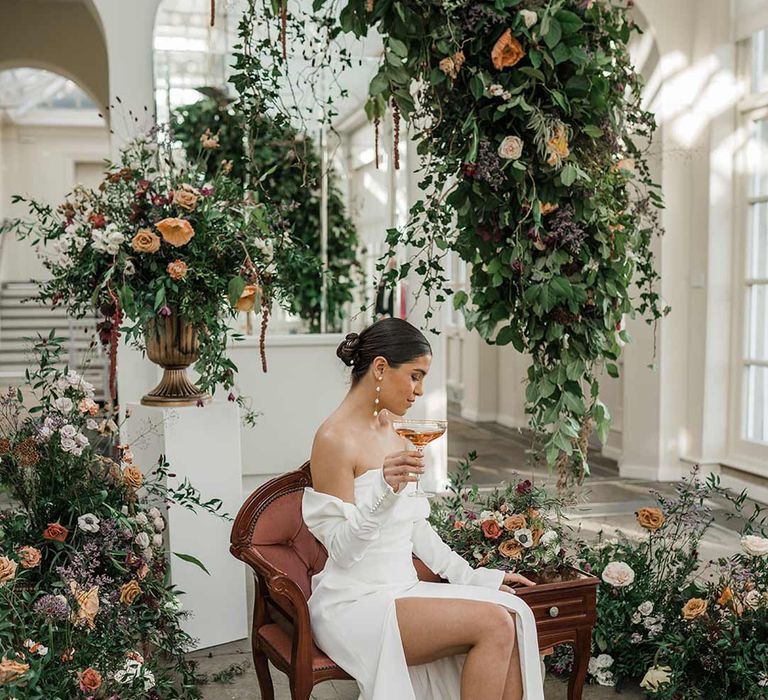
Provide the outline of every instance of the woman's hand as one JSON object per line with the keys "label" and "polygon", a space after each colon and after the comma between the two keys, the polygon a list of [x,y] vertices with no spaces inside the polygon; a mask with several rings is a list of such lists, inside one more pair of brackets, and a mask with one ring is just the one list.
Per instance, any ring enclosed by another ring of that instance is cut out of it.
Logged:
{"label": "woman's hand", "polygon": [[389,484],[396,493],[407,483],[417,481],[416,475],[424,473],[423,456],[420,452],[414,450],[406,451],[391,453],[385,457],[384,463],[382,468],[385,481]]}
{"label": "woman's hand", "polygon": [[509,586],[512,584],[519,584],[527,586],[533,586],[537,584],[519,573],[507,572],[504,577],[503,582],[499,590],[510,593],[514,593],[514,590]]}

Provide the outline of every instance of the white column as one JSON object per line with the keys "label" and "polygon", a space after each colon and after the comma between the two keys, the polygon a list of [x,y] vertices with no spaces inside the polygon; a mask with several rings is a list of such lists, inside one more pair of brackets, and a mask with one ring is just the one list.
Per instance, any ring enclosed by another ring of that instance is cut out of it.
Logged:
{"label": "white column", "polygon": [[[203,502],[217,497],[222,500],[221,512],[235,516],[243,501],[240,441],[240,419],[237,404],[215,401],[203,407],[165,409],[132,404],[124,435],[125,442],[130,445],[136,462],[147,473],[153,469],[160,455],[164,455],[175,475],[170,482],[176,486],[187,479],[199,491]],[[185,594],[180,597],[185,609],[194,614],[182,624],[184,630],[198,640],[196,648],[205,648],[246,638],[248,618],[245,581],[242,566],[229,552],[231,522],[203,512],[193,512],[183,507],[171,505],[167,513],[167,546],[170,551],[170,582]],[[210,575],[195,565],[178,557],[176,553],[192,555],[203,563]]]}
{"label": "white column", "polygon": [[482,338],[476,330],[465,332],[462,357],[462,375],[464,379],[464,391],[461,406],[461,413],[462,417],[474,422],[485,422],[497,420],[499,380],[497,366],[498,347],[490,345]]}

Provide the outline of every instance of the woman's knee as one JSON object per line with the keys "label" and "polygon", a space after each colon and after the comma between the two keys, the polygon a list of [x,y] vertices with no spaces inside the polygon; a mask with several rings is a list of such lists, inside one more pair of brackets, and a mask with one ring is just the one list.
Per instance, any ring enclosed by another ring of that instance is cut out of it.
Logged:
{"label": "woman's knee", "polygon": [[484,637],[487,639],[493,639],[496,644],[511,651],[515,644],[516,634],[515,622],[513,617],[507,609],[502,606],[494,604],[489,604],[484,612],[483,617]]}

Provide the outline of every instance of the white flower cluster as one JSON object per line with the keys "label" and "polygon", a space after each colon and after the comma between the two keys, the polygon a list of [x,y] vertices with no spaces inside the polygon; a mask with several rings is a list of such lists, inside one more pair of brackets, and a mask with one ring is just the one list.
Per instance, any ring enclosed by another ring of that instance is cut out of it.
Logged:
{"label": "white flower cluster", "polygon": [[504,100],[507,101],[512,98],[512,94],[508,91],[500,84],[491,84],[488,89],[489,94],[493,97],[500,97]]}
{"label": "white flower cluster", "polygon": [[766,538],[754,535],[748,535],[741,538],[741,545],[744,552],[751,556],[758,557],[762,557],[768,555],[768,538]]}
{"label": "white flower cluster", "polygon": [[146,512],[139,512],[133,519],[134,523],[139,526],[140,529],[134,539],[134,543],[142,550],[142,557],[147,561],[152,561],[154,555],[153,548],[158,549],[162,548],[164,544],[164,539],[162,533],[166,527],[166,523],[160,512],[156,507],[152,507]]}
{"label": "white flower cluster", "polygon": [[76,225],[70,224],[65,229],[63,234],[56,239],[50,242],[41,253],[45,260],[52,266],[67,269],[73,265],[72,253],[82,251],[86,244],[87,240],[80,232]]}
{"label": "white flower cluster", "polygon": [[[652,601],[645,601],[639,605],[637,609],[632,615],[631,622],[637,625],[642,624],[649,633],[649,637],[653,638],[663,631],[662,617],[652,615],[654,607]],[[634,633],[632,639],[635,644],[642,640],[642,636],[638,633]],[[639,635],[640,639],[636,639],[635,635]]]}
{"label": "white flower cluster", "polygon": [[106,253],[110,255],[115,255],[119,252],[120,246],[126,239],[125,235],[121,232],[116,224],[110,223],[103,229],[93,229],[91,233],[92,243],[92,247],[97,251]]}
{"label": "white flower cluster", "polygon": [[144,659],[138,653],[134,653],[132,658],[127,659],[123,668],[114,673],[114,680],[118,683],[128,685],[133,684],[135,680],[142,679],[144,690],[149,692],[155,685],[155,678],[152,672],[144,667]]}
{"label": "white flower cluster", "polygon": [[596,657],[589,658],[588,670],[589,674],[593,676],[600,686],[615,686],[615,680],[613,674],[609,669],[614,664],[614,660],[609,654],[601,654]]}
{"label": "white flower cluster", "polygon": [[84,434],[80,432],[72,424],[65,424],[59,430],[61,449],[76,456],[80,456],[84,448],[89,444],[89,440]]}
{"label": "white flower cluster", "polygon": [[[91,383],[86,381],[78,372],[71,370],[67,372],[67,374],[57,379],[55,386],[61,393],[71,388],[75,389],[83,393],[86,398],[93,398],[95,392],[95,388]],[[66,412],[72,409],[71,405]]]}
{"label": "white flower cluster", "polygon": [[274,256],[274,250],[272,240],[261,238],[255,238],[254,243],[255,247],[260,251],[266,263],[271,262]]}

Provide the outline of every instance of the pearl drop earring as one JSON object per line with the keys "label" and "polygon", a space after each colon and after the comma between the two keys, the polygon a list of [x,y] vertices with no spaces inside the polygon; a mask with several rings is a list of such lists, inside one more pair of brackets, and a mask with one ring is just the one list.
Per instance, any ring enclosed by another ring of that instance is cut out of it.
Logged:
{"label": "pearl drop earring", "polygon": [[[376,397],[374,401],[374,408],[373,415],[374,417],[378,416],[379,410],[381,385],[380,384],[376,386]],[[383,374],[377,378],[379,382],[383,381]]]}

